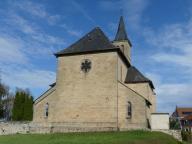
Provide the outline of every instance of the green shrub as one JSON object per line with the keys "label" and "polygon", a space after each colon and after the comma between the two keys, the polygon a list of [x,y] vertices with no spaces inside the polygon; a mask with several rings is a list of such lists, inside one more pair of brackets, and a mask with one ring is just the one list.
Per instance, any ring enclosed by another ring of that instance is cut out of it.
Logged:
{"label": "green shrub", "polygon": [[189,132],[182,130],[181,134],[182,136],[182,140],[188,142],[192,142],[192,133],[190,132]]}
{"label": "green shrub", "polygon": [[170,120],[170,129],[175,129],[176,130],[180,129],[180,125],[178,120]]}

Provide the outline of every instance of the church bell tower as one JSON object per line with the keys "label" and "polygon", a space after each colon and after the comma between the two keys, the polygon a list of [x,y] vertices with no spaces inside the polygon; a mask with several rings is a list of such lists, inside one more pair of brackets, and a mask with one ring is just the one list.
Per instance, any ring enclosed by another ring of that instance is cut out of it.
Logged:
{"label": "church bell tower", "polygon": [[128,38],[125,27],[124,21],[122,16],[121,15],[118,28],[115,38],[113,42],[114,45],[120,48],[122,52],[126,57],[131,64],[131,49],[132,45],[129,39]]}

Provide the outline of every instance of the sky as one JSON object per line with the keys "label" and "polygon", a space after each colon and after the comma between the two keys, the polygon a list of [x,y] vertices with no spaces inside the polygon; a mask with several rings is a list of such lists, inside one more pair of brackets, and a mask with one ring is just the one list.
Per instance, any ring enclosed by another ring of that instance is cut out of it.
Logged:
{"label": "sky", "polygon": [[56,76],[57,60],[53,54],[58,51],[63,49],[72,44],[95,27],[100,27],[109,38],[110,40],[114,39],[120,16],[123,15],[128,36],[132,43],[131,56],[132,64],[153,81],[155,87],[155,91],[157,95],[157,112],[173,112],[176,106],[187,107],[192,106],[192,15],[192,1],[190,0],[124,0],[97,0],[93,1],[87,0],[31,0],[1,0],[0,5],[0,72],[2,82],[10,86],[11,90],[14,91],[16,87],[23,88],[29,88],[35,99],[49,88],[50,83],[55,82]]}

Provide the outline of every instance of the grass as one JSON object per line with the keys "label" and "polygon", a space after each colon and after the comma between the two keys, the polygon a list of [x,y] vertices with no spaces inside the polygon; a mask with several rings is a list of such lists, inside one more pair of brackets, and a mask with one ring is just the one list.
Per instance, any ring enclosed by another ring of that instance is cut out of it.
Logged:
{"label": "grass", "polygon": [[25,134],[27,135],[20,134],[4,136],[0,136],[0,144],[179,144],[179,142],[173,138],[173,137],[163,133],[159,132],[136,131],[135,131],[131,131],[127,132],[107,132],[87,133],[76,133],[56,134]]}

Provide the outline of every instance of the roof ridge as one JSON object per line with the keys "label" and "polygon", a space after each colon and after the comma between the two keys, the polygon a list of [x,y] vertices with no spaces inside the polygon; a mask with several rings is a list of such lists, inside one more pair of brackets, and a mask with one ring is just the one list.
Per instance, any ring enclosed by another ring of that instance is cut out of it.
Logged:
{"label": "roof ridge", "polygon": [[68,47],[56,53],[55,52],[55,56],[58,56],[64,54],[83,52],[95,51],[102,50],[116,49],[116,48],[110,41],[103,31],[98,27],[93,28],[91,31],[86,34],[81,38],[74,43]]}

